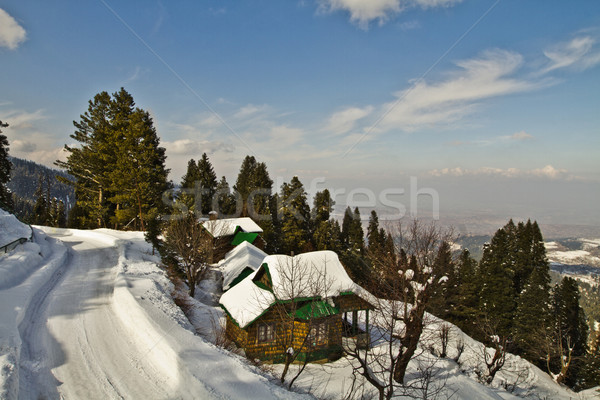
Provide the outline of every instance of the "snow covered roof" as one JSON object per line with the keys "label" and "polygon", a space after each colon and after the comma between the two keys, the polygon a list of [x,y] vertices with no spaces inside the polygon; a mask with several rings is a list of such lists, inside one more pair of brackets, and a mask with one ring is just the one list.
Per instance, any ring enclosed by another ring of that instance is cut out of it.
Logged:
{"label": "snow covered roof", "polygon": [[[260,268],[223,294],[220,300],[221,304],[240,327],[245,328],[265,312],[277,301],[312,298],[318,297],[329,298],[351,292],[369,300],[371,295],[350,279],[336,253],[332,251],[317,251],[301,254],[293,257],[284,255],[272,255],[265,257]],[[266,274],[272,285],[270,290],[254,282],[255,278],[260,278],[261,274]]]}
{"label": "snow covered roof", "polygon": [[219,265],[223,274],[223,290],[229,290],[232,283],[238,277],[242,271],[248,267],[255,271],[261,266],[263,260],[267,255],[266,253],[252,244],[244,241],[237,246],[225,255],[225,258],[219,262]]}
{"label": "snow covered roof", "polygon": [[235,234],[238,228],[245,232],[258,233],[262,233],[263,231],[250,217],[242,217],[238,218],[221,219],[205,221],[202,223],[205,229],[214,237],[218,237],[227,236]]}
{"label": "snow covered roof", "polygon": [[277,255],[267,256],[262,263],[267,265],[275,296],[280,300],[291,300],[292,292],[295,297],[312,297],[317,296],[326,297],[337,296],[342,292],[351,291],[356,285],[349,277],[335,252],[326,250],[299,254],[295,256]]}
{"label": "snow covered roof", "polygon": [[220,299],[220,303],[239,326],[244,328],[263,314],[276,300],[273,293],[256,285],[253,280],[257,273],[256,271],[250,275],[222,295]]}

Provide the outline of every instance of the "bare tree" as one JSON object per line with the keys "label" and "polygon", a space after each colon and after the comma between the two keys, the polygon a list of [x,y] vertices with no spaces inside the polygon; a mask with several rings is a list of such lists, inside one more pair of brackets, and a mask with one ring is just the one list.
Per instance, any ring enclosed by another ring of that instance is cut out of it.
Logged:
{"label": "bare tree", "polygon": [[173,218],[169,223],[165,232],[165,247],[174,261],[184,273],[189,287],[189,295],[193,298],[197,283],[203,278],[209,266],[208,262],[212,249],[213,244],[211,238],[206,234],[204,229],[196,217],[191,211],[179,218]]}
{"label": "bare tree", "polygon": [[[300,361],[297,369],[287,384],[290,388],[303,372],[315,351],[327,346],[328,340],[335,334],[331,330],[336,329],[335,319],[339,320],[339,316],[328,315],[328,311],[333,311],[330,305],[331,301],[329,297],[333,283],[333,277],[327,275],[327,265],[330,260],[324,259],[316,265],[305,261],[298,257],[279,256],[280,260],[277,270],[278,278],[278,285],[272,288],[276,303],[271,308],[271,312],[265,315],[265,321],[274,325],[273,334],[276,345],[280,352],[284,354],[283,363],[284,367],[280,379],[281,383],[285,382],[292,365]],[[337,320],[339,332],[341,341],[341,322]],[[255,300],[264,304],[264,298]]]}
{"label": "bare tree", "polygon": [[477,324],[483,335],[484,339],[491,347],[487,347],[485,343],[481,344],[481,350],[480,352],[482,360],[485,366],[485,370],[478,369],[475,371],[481,381],[489,385],[493,382],[495,376],[504,366],[511,342],[508,336],[498,335],[498,324],[488,318],[483,318]]}
{"label": "bare tree", "polygon": [[[434,262],[440,245],[451,238],[451,231],[445,232],[433,223],[426,224],[414,219],[407,227],[398,225],[396,235],[398,239],[396,255],[402,249],[410,262],[400,263],[395,254],[382,254],[372,259],[382,279],[377,282],[378,287],[371,290],[377,294],[373,323],[377,328],[372,330],[375,342],[381,343],[378,348],[360,349],[355,346],[345,349],[348,355],[356,361],[354,371],[368,381],[379,393],[379,399],[390,399],[399,388],[404,392],[410,387],[414,389],[414,382],[408,385],[405,381],[406,372],[410,361],[419,355],[418,346],[426,325],[430,322],[425,311],[432,294],[444,280],[440,266]],[[426,372],[431,370],[427,368],[421,368]]]}
{"label": "bare tree", "polygon": [[447,356],[447,351],[449,340],[449,335],[451,331],[451,326],[445,323],[440,326],[440,328],[438,332],[438,336],[440,340],[441,348],[440,357],[442,358],[446,358]]}
{"label": "bare tree", "polygon": [[[550,375],[557,383],[562,384],[565,380],[570,367],[574,359],[573,352],[574,347],[571,342],[571,338],[567,335],[563,335],[562,331],[559,328],[555,334],[555,338],[550,338],[546,340],[546,345],[547,351],[546,360],[547,370]],[[553,372],[551,362],[554,359],[558,359],[560,369],[558,373]]]}

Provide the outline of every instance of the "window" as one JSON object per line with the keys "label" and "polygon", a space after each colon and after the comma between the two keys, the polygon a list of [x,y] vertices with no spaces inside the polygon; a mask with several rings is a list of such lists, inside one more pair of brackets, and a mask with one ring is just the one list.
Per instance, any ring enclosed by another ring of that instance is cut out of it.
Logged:
{"label": "window", "polygon": [[319,345],[327,343],[328,327],[327,323],[323,322],[324,323],[319,323],[315,324],[310,328],[309,337],[309,343],[313,346]]}
{"label": "window", "polygon": [[274,323],[270,323],[268,324],[264,323],[258,325],[258,338],[257,336],[258,343],[264,343],[272,341],[275,339],[275,325]]}

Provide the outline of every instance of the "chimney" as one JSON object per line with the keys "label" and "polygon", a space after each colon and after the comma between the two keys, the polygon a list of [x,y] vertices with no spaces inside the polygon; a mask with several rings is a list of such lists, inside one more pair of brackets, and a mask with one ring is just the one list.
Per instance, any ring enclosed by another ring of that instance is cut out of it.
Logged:
{"label": "chimney", "polygon": [[218,218],[218,213],[215,211],[210,211],[209,214],[209,220],[212,221],[217,220]]}

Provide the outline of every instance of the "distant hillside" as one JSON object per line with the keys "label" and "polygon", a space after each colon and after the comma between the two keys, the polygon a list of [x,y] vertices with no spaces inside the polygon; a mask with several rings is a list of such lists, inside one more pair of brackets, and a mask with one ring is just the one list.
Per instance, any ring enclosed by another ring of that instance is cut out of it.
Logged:
{"label": "distant hillside", "polygon": [[61,176],[68,179],[72,179],[69,175],[61,171],[44,166],[35,162],[14,157],[9,157],[12,164],[11,180],[7,186],[13,194],[14,206],[14,213],[20,220],[26,220],[33,209],[33,205],[35,202],[35,192],[38,186],[40,177],[45,180],[47,175],[50,188],[50,196],[62,200],[68,211],[75,202],[74,188],[59,181],[56,176]]}

